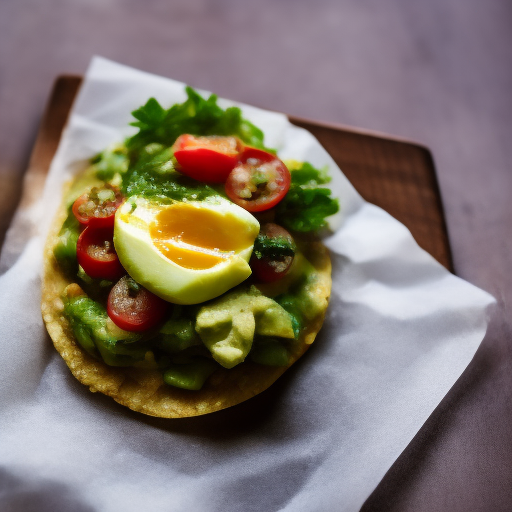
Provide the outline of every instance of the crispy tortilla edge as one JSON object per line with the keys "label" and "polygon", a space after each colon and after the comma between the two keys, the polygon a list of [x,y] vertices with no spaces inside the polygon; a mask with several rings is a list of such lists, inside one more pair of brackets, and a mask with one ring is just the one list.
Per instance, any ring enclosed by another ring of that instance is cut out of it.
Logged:
{"label": "crispy tortilla edge", "polygon": [[74,377],[93,392],[100,392],[132,410],[151,416],[166,418],[178,418],[202,415],[221,410],[243,402],[267,389],[293,364],[306,352],[316,337],[323,323],[331,291],[331,262],[328,250],[320,241],[313,242],[309,249],[309,256],[318,273],[314,292],[317,299],[325,301],[325,308],[304,330],[288,365],[283,367],[272,367],[245,362],[230,370],[217,370],[200,391],[188,391],[166,385],[159,370],[111,367],[87,354],[75,340],[68,321],[63,314],[62,290],[71,282],[59,268],[53,253],[60,228],[67,214],[63,204],[56,216],[45,244],[41,307],[43,319],[54,346],[66,363]]}

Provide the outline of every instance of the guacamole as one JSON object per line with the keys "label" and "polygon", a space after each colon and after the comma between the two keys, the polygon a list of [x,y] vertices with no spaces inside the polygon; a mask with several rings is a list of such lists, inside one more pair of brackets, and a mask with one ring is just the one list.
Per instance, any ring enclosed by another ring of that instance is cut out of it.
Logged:
{"label": "guacamole", "polygon": [[[92,158],[88,169],[71,187],[64,204],[65,217],[52,241],[53,273],[66,285],[61,292],[65,327],[89,357],[110,367],[130,368],[160,376],[165,385],[196,392],[225,370],[241,376],[234,368],[246,365],[286,368],[303,353],[318,331],[326,310],[330,286],[326,284],[325,252],[315,237],[327,226],[327,217],[337,212],[339,204],[330,195],[326,173],[307,163],[289,162],[284,176],[281,163],[270,171],[286,190],[280,194],[265,177],[255,176],[233,203],[233,189],[220,183],[191,178],[177,159],[175,139],[186,134],[198,138],[235,137],[243,147],[268,155],[268,161],[278,160],[273,150],[264,146],[262,131],[243,118],[238,108],[220,109],[215,96],[205,99],[187,87],[188,101],[165,110],[153,98],[133,113],[138,134]],[[146,304],[150,299],[157,314],[128,323],[135,313],[127,310],[116,316],[114,309],[121,303]],[[96,258],[111,269],[103,275],[91,261]],[[93,223],[98,234],[84,246],[85,230],[92,231]],[[245,211],[247,198],[257,205],[254,210]],[[117,283],[126,273],[122,297]],[[168,237],[175,237],[178,242],[169,245]],[[114,230],[109,239],[105,233]],[[266,207],[259,211],[261,201]]]}

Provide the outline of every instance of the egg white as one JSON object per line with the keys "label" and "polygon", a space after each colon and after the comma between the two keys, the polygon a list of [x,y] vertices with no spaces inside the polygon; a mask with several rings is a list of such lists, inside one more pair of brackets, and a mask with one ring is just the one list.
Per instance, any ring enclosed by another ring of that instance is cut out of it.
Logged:
{"label": "egg white", "polygon": [[[195,304],[207,301],[220,295],[247,279],[252,274],[248,262],[253,249],[253,243],[237,251],[211,268],[205,269],[192,269],[183,267],[166,257],[154,244],[149,231],[149,226],[161,210],[170,206],[160,205],[140,197],[132,197],[117,210],[114,231],[114,244],[121,263],[131,277],[147,289],[165,300],[178,304]],[[259,232],[259,223],[248,211],[219,196],[202,201],[188,201],[189,204],[202,209],[208,209],[228,218],[235,217],[246,232],[247,238],[254,240]],[[241,237],[242,233],[237,232],[232,235]]]}

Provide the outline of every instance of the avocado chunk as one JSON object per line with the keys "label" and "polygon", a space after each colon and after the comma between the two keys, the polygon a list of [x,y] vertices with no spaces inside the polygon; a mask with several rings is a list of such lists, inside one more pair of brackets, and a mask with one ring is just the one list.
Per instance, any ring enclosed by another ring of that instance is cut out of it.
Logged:
{"label": "avocado chunk", "polygon": [[73,213],[70,210],[66,219],[58,234],[58,239],[53,251],[55,257],[63,269],[70,270],[76,268],[77,263],[76,254],[77,241],[80,233],[79,224]]}
{"label": "avocado chunk", "polygon": [[118,328],[110,322],[106,311],[104,307],[84,294],[64,298],[64,312],[70,323],[76,339],[81,346],[92,356],[98,359],[102,359],[106,364],[113,366],[132,366],[137,363],[148,363],[147,348],[136,343],[142,337],[135,333],[129,333]]}
{"label": "avocado chunk", "polygon": [[201,389],[208,378],[219,366],[212,360],[201,358],[186,364],[176,364],[172,365],[164,372],[163,377],[165,383],[172,386],[184,389],[193,390],[197,390]]}
{"label": "avocado chunk", "polygon": [[263,295],[254,286],[249,289],[244,287],[235,290],[203,306],[199,311],[196,322],[196,330],[203,342],[217,362],[224,367],[229,369],[244,361],[251,349],[255,334],[265,336],[273,336],[290,339],[294,339],[294,332],[291,318],[284,308],[272,299]]}
{"label": "avocado chunk", "polygon": [[187,309],[175,304],[171,318],[160,328],[159,335],[156,340],[158,347],[168,354],[172,355],[177,354],[192,347],[203,346],[201,341],[194,328],[194,320],[186,315],[186,310]]}
{"label": "avocado chunk", "polygon": [[251,360],[259,364],[270,366],[287,366],[290,362],[290,354],[289,352],[282,342],[276,339],[269,338],[264,340],[257,340],[250,353]]}
{"label": "avocado chunk", "polygon": [[304,281],[298,289],[294,291],[295,300],[299,307],[304,318],[309,321],[321,314],[325,312],[328,304],[328,299],[324,296],[318,293],[318,274],[311,265],[311,269],[306,272],[306,276]]}

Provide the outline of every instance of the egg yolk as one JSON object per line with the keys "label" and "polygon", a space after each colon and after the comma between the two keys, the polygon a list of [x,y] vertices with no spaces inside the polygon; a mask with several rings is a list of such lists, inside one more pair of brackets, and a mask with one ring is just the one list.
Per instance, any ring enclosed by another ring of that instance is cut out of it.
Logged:
{"label": "egg yolk", "polygon": [[208,269],[214,266],[253,244],[254,238],[248,231],[244,221],[231,214],[224,215],[216,211],[206,208],[201,208],[185,203],[176,203],[158,212],[148,229],[152,240],[157,249],[170,260],[185,268],[194,269]]}

